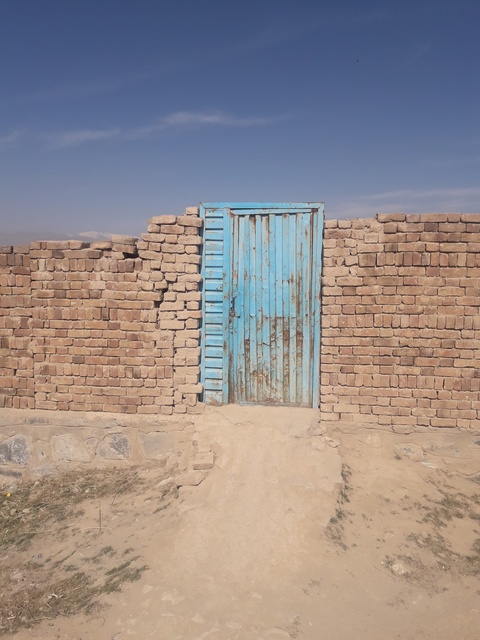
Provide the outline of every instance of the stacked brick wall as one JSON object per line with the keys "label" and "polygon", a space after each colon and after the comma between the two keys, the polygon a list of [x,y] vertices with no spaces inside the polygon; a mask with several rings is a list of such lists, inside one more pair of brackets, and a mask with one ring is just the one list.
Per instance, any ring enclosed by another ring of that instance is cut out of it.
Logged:
{"label": "stacked brick wall", "polygon": [[6,407],[139,413],[165,413],[194,411],[201,388],[199,381],[200,266],[201,222],[196,208],[189,208],[184,216],[158,216],[149,221],[148,232],[139,240],[115,235],[111,242],[36,242],[25,248],[3,247],[0,252],[1,313],[0,318],[0,406]]}
{"label": "stacked brick wall", "polygon": [[[62,242],[36,242],[27,247],[0,247],[0,407],[150,413],[194,412],[201,389],[199,382],[201,303],[200,271],[201,221],[194,207],[181,216],[159,216],[150,220],[147,233],[139,240],[119,236],[102,243]],[[391,425],[394,429],[414,426],[451,427],[480,426],[480,214],[386,214],[370,220],[327,221],[325,225],[322,300],[321,404],[323,418]]]}
{"label": "stacked brick wall", "polygon": [[394,429],[414,426],[461,427],[480,426],[480,214],[385,214],[371,220],[326,221],[325,228],[322,309],[321,409],[324,418],[391,425]]}
{"label": "stacked brick wall", "polygon": [[31,347],[31,322],[32,314],[31,297],[30,260],[29,247],[0,247],[0,406],[6,406],[16,408],[34,408],[33,353]]}

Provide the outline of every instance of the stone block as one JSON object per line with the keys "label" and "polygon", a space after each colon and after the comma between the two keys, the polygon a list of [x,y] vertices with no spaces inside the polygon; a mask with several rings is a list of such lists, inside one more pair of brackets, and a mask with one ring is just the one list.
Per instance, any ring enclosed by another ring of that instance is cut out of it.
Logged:
{"label": "stone block", "polygon": [[175,224],[177,219],[177,217],[173,215],[162,215],[158,216],[155,216],[149,219],[149,224],[154,225],[152,224],[159,225],[168,225]]}
{"label": "stone block", "polygon": [[18,434],[6,440],[0,444],[0,464],[10,464],[22,467],[26,467],[30,457],[30,452],[27,439],[24,435]]}
{"label": "stone block", "polygon": [[72,434],[61,434],[52,438],[51,442],[52,456],[55,461],[65,461],[86,462],[90,462],[91,458],[86,448],[80,439]]}
{"label": "stone block", "polygon": [[381,223],[396,222],[404,222],[406,218],[406,214],[402,213],[391,213],[387,214],[377,213],[376,216],[376,220]]}
{"label": "stone block", "polygon": [[179,216],[177,219],[177,224],[186,227],[193,227],[200,228],[203,224],[203,219],[189,215],[184,216]]}
{"label": "stone block", "polygon": [[164,242],[166,238],[165,234],[149,232],[150,233],[145,233],[141,234],[141,237],[144,242],[155,243],[160,243]]}
{"label": "stone block", "polygon": [[158,432],[151,432],[147,433],[139,433],[138,438],[145,458],[151,460],[161,460],[170,452],[175,449],[176,444],[174,435],[172,433]]}
{"label": "stone block", "polygon": [[159,325],[160,323],[160,329],[165,330],[163,329],[182,330],[185,328],[185,323],[184,321],[172,320],[163,320],[161,319]]}
{"label": "stone block", "polygon": [[127,460],[131,458],[131,449],[129,440],[126,435],[119,433],[114,433],[106,436],[99,444],[96,452],[98,457],[109,460],[118,460],[120,459]]}
{"label": "stone block", "polygon": [[209,451],[210,452],[203,452],[197,453],[194,460],[193,465],[194,470],[207,470],[213,468],[214,464],[214,456],[213,452]]}
{"label": "stone block", "polygon": [[182,236],[178,236],[178,242],[179,244],[188,245],[201,245],[203,241],[201,237],[197,235],[186,235]]}
{"label": "stone block", "polygon": [[95,250],[111,250],[113,247],[113,242],[111,241],[97,241],[91,243],[91,248]]}

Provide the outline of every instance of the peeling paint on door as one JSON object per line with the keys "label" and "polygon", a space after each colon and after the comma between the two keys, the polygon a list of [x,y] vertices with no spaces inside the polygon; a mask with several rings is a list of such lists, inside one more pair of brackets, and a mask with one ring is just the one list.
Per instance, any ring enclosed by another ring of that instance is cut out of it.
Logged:
{"label": "peeling paint on door", "polygon": [[206,203],[201,205],[201,214],[205,219],[203,258],[204,285],[202,374],[205,402],[234,403],[283,404],[303,406],[319,406],[321,253],[324,208],[322,203]]}

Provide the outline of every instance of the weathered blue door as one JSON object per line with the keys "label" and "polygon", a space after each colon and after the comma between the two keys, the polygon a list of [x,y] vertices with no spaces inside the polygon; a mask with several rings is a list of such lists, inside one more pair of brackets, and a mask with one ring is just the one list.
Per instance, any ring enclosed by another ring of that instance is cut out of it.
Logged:
{"label": "weathered blue door", "polygon": [[204,278],[202,378],[205,402],[233,403],[286,404],[302,406],[318,406],[319,398],[320,340],[320,292],[323,207],[322,203],[229,203],[205,203],[200,206],[204,222],[203,274]]}

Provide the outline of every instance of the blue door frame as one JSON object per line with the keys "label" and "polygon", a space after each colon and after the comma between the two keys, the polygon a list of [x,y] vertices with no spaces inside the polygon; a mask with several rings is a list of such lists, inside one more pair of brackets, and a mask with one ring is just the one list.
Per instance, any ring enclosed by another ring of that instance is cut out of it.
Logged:
{"label": "blue door frame", "polygon": [[285,404],[317,407],[319,402],[320,346],[320,308],[321,262],[324,203],[221,203],[201,203],[200,212],[204,220],[202,269],[203,275],[202,378],[205,402],[223,404],[228,402],[270,404]]}

